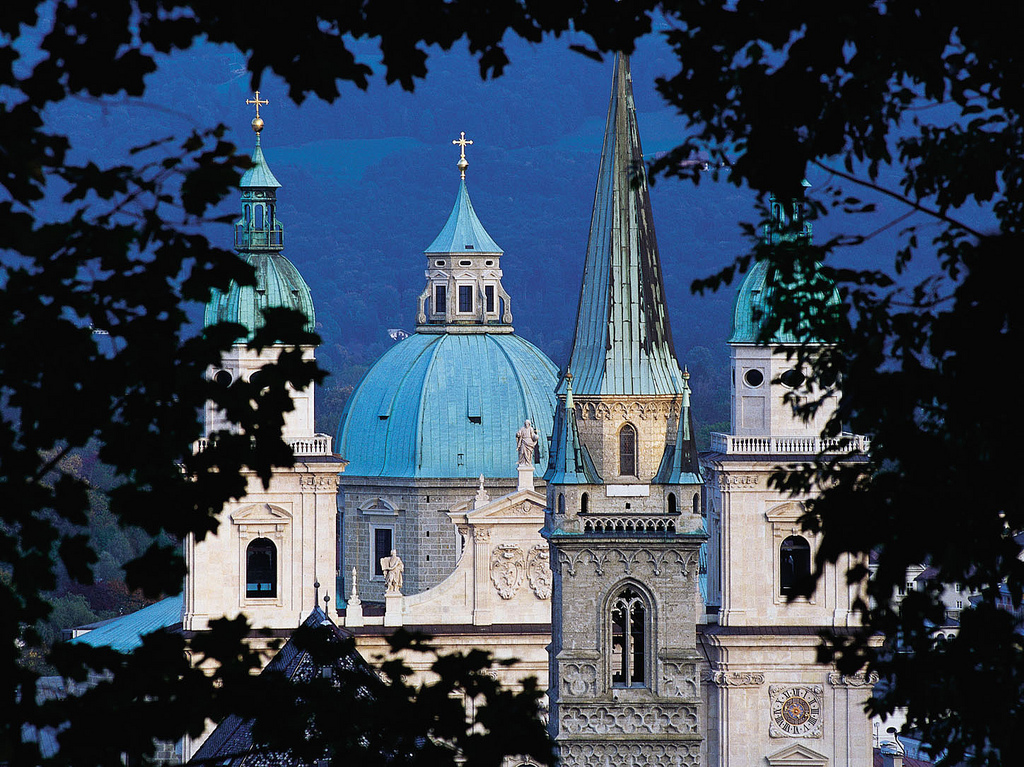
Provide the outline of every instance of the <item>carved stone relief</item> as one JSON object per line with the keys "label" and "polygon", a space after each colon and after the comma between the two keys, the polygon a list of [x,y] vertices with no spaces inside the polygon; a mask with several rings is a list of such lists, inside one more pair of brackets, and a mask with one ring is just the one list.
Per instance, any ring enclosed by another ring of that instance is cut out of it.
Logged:
{"label": "carved stone relief", "polygon": [[501,598],[507,600],[512,598],[518,590],[524,578],[526,567],[526,558],[524,552],[517,546],[513,544],[501,544],[492,552],[491,567],[491,580]]}
{"label": "carved stone relief", "polygon": [[698,767],[700,763],[700,743],[680,743],[655,741],[644,743],[579,743],[567,744],[560,749],[559,762],[564,767],[604,767],[609,764],[619,767],[651,767],[655,765],[672,765],[672,767]]}
{"label": "carved stone relief", "polygon": [[879,680],[877,673],[873,672],[866,674],[863,672],[859,672],[853,675],[844,675],[837,672],[830,672],[828,675],[828,681],[832,686],[843,687],[873,687]]}
{"label": "carved stone relief", "polygon": [[564,662],[561,668],[562,693],[573,696],[595,695],[596,691],[597,667],[595,663],[585,662]]}
{"label": "carved stone relief", "polygon": [[699,722],[696,705],[660,706],[605,705],[596,707],[568,705],[562,707],[559,720],[562,730],[568,734],[622,735],[680,733],[697,733]]}
{"label": "carved stone relief", "polygon": [[664,661],[662,665],[662,693],[668,697],[677,697],[687,699],[699,699],[700,693],[696,665],[692,663],[669,661]]}
{"label": "carved stone relief", "polygon": [[584,548],[571,552],[559,550],[559,561],[563,572],[569,577],[575,577],[577,568],[584,564],[592,566],[596,575],[604,576],[606,566],[615,567],[626,575],[650,573],[655,576],[661,576],[666,569],[677,569],[684,576],[696,575],[699,564],[699,553],[695,551],[680,551],[672,550],[664,551],[601,549]]}
{"label": "carved stone relief", "polygon": [[527,562],[526,567],[528,580],[530,587],[538,599],[547,600],[551,598],[552,580],[552,575],[549,564],[549,551],[547,545],[539,544],[532,547],[527,554]]}
{"label": "carved stone relief", "polygon": [[716,671],[712,673],[712,681],[720,687],[755,687],[765,684],[765,674],[758,672]]}
{"label": "carved stone relief", "polygon": [[305,487],[335,489],[339,487],[339,478],[335,476],[300,475],[299,480],[300,486]]}

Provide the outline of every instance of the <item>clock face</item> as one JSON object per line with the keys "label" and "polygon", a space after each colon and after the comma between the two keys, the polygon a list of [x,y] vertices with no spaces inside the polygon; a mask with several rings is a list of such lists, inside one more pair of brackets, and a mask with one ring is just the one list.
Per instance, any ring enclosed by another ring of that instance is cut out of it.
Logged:
{"label": "clock face", "polygon": [[794,685],[773,685],[770,690],[771,702],[770,736],[775,737],[818,737],[821,733],[821,701],[820,686]]}

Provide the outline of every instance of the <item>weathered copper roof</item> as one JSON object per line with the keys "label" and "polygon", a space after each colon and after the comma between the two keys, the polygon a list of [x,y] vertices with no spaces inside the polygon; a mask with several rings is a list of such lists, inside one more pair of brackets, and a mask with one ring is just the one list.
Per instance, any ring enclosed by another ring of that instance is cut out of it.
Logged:
{"label": "weathered copper roof", "polygon": [[541,474],[547,465],[555,397],[556,368],[538,348],[511,333],[416,333],[392,347],[371,367],[348,400],[337,433],[335,449],[349,460],[345,476],[442,478],[515,477],[517,470],[515,433],[529,418],[540,435],[540,463],[536,469]]}
{"label": "weathered copper roof", "polygon": [[464,178],[460,183],[454,206],[444,226],[433,242],[424,252],[428,254],[474,253],[503,254],[502,250],[488,234],[476,214],[469,196]]}
{"label": "weathered copper roof", "polygon": [[682,377],[674,352],[646,176],[633,99],[628,57],[616,56],[613,86],[604,139],[570,366],[575,376],[574,388],[577,395],[632,395],[679,394],[682,390]]}
{"label": "weathered copper roof", "polygon": [[257,134],[255,148],[251,158],[252,165],[242,176],[239,186],[243,188],[279,188],[281,185],[271,171],[264,157],[261,147],[259,134]]}
{"label": "weathered copper roof", "polygon": [[558,405],[554,421],[550,463],[544,478],[548,483],[563,484],[598,484],[602,481],[588,451],[580,440],[576,421],[571,384],[567,380],[565,400]]}

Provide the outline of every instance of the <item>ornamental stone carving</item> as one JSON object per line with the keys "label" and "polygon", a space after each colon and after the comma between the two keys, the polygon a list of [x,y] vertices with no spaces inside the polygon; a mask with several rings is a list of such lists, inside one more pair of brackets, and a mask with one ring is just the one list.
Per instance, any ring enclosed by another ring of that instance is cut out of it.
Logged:
{"label": "ornamental stone carving", "polygon": [[718,671],[712,672],[712,681],[720,687],[755,687],[765,684],[765,674],[758,672]]}
{"label": "ornamental stone carving", "polygon": [[491,532],[489,528],[474,527],[473,531],[474,539],[481,543],[488,543],[491,539]]}
{"label": "ornamental stone carving", "polygon": [[501,598],[507,600],[512,598],[518,590],[524,578],[526,567],[526,558],[524,552],[517,546],[513,544],[501,544],[493,551],[491,561],[491,580]]}
{"label": "ornamental stone carving", "polygon": [[568,744],[560,750],[559,764],[565,767],[605,767],[612,764],[618,767],[652,767],[656,765],[670,765],[674,767],[700,767],[700,744],[655,741],[645,743],[596,743]]}
{"label": "ornamental stone carving", "polygon": [[866,674],[862,671],[852,675],[844,675],[837,672],[830,672],[828,675],[828,681],[832,686],[841,687],[871,687],[879,681],[878,673],[872,672]]}
{"label": "ornamental stone carving", "polygon": [[561,681],[564,694],[574,696],[592,695],[596,693],[597,667],[595,663],[583,662],[564,662],[561,667]]}
{"label": "ornamental stone carving", "polygon": [[583,548],[571,552],[559,550],[559,561],[563,572],[569,577],[575,577],[577,568],[587,565],[592,566],[597,576],[604,576],[606,567],[613,568],[626,575],[640,575],[648,573],[654,576],[661,576],[665,570],[677,569],[684,576],[696,575],[699,564],[699,552],[683,552],[675,550],[665,550],[653,551],[643,550],[597,549]]}
{"label": "ornamental stone carving", "polygon": [[669,733],[696,733],[699,725],[696,705],[664,706],[603,705],[598,707],[582,706],[563,706],[559,720],[562,730],[568,734],[625,735],[653,735]]}
{"label": "ornamental stone carving", "polygon": [[551,598],[552,576],[549,563],[549,551],[547,545],[539,544],[532,547],[527,554],[526,572],[530,588],[538,599],[547,600]]}
{"label": "ornamental stone carving", "polygon": [[668,697],[677,697],[687,699],[699,699],[699,685],[696,666],[694,663],[666,661],[662,663],[662,690],[664,695]]}
{"label": "ornamental stone carving", "polygon": [[339,478],[334,476],[299,475],[299,483],[301,487],[336,489],[339,487]]}

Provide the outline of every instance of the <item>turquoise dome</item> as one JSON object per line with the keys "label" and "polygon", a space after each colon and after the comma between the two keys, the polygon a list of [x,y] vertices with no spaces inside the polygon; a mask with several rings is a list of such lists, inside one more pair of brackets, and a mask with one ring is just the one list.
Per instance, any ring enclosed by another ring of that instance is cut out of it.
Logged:
{"label": "turquoise dome", "polygon": [[246,326],[248,338],[263,324],[262,310],[269,308],[286,308],[298,311],[307,317],[307,330],[312,331],[315,324],[315,314],[309,287],[293,264],[285,257],[277,253],[256,252],[247,254],[246,262],[255,268],[257,282],[256,286],[242,286],[232,283],[227,293],[216,292],[206,306],[204,324],[208,326],[220,322],[231,322]]}
{"label": "turquoise dome", "polygon": [[511,333],[417,333],[395,345],[372,366],[348,400],[336,437],[335,450],[349,461],[344,476],[440,478],[517,477],[515,433],[529,418],[539,434],[540,459],[534,470],[541,476],[547,464],[555,401],[556,367],[538,348]]}
{"label": "turquoise dome", "polygon": [[[728,343],[748,343],[795,344],[804,341],[815,341],[807,338],[798,339],[795,334],[788,330],[784,332],[777,331],[770,339],[761,339],[761,333],[768,318],[768,304],[772,291],[779,287],[775,278],[769,282],[769,261],[762,260],[754,263],[746,275],[738,291],[734,305],[731,334]],[[834,287],[822,292],[821,308],[835,307],[842,303],[837,291]],[[822,279],[820,274],[809,275],[809,279]],[[820,264],[815,264],[816,273]]]}

